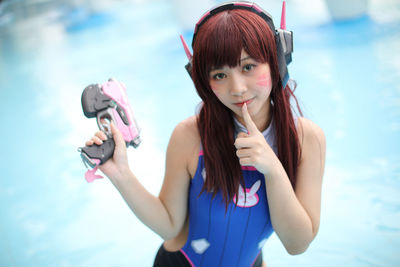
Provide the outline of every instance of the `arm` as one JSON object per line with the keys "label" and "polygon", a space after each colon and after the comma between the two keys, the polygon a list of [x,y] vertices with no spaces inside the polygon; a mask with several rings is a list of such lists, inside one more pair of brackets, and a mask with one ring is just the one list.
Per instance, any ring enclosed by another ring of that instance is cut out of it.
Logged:
{"label": "arm", "polygon": [[297,176],[297,183],[294,191],[288,177],[281,163],[278,158],[267,143],[248,113],[246,105],[242,106],[242,115],[245,121],[249,134],[243,133],[239,133],[235,143],[240,164],[246,166],[253,166],[259,171],[265,175],[267,195],[272,224],[275,231],[285,247],[290,254],[298,254],[304,252],[314,238],[318,230],[319,225],[322,179],[325,161],[325,138],[323,132],[317,125],[306,119],[300,117],[298,125],[299,140],[302,140],[301,146],[302,150]]}
{"label": "arm", "polygon": [[268,199],[272,223],[275,231],[287,250],[291,254],[298,254],[304,252],[316,235],[318,231],[320,220],[321,192],[323,171],[324,172],[326,146],[324,133],[315,123],[303,118],[299,118],[299,135],[299,139],[304,141],[302,143],[302,152],[297,175],[297,182],[295,190],[293,190],[286,173],[280,161],[276,158],[270,173],[266,177],[266,183]]}
{"label": "arm", "polygon": [[[191,137],[188,133],[189,128],[185,122],[181,122],[175,129],[170,139],[167,151],[166,160],[166,170],[163,185],[159,197],[154,196],[146,190],[130,170],[127,164],[126,153],[126,146],[119,131],[113,126],[113,136],[116,142],[116,147],[113,158],[101,166],[101,170],[107,175],[120,193],[130,208],[141,221],[164,239],[166,240],[175,237],[180,231],[185,221],[187,210],[187,201],[190,178],[187,167],[188,157],[188,147],[191,142]],[[92,139],[96,142],[96,137]]]}

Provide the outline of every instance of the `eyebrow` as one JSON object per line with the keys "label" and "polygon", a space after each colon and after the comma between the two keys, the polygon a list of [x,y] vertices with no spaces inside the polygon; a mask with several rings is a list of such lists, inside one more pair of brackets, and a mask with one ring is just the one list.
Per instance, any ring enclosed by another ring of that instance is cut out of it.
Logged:
{"label": "eyebrow", "polygon": [[239,60],[241,61],[248,60],[246,59],[251,59],[251,56],[246,56],[248,57],[245,57]]}
{"label": "eyebrow", "polygon": [[[212,67],[210,70],[210,72],[216,70],[220,69],[223,67],[221,66],[215,66],[217,67]],[[248,59],[251,59],[251,56],[246,56],[248,57],[245,57],[241,59],[240,58],[240,62],[244,61]]]}

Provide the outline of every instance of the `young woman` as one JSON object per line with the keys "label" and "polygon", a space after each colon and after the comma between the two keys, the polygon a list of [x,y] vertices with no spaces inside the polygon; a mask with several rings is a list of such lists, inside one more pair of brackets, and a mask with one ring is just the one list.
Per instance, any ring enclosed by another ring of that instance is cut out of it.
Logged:
{"label": "young woman", "polygon": [[[202,102],[199,113],[180,122],[173,132],[167,149],[165,177],[159,197],[151,195],[140,183],[128,166],[125,143],[119,131],[112,125],[112,131],[116,146],[113,158],[99,168],[108,176],[137,217],[165,240],[158,251],[154,266],[262,266],[262,247],[274,230],[289,254],[298,254],[305,251],[318,232],[320,216],[321,187],[325,161],[325,138],[323,132],[316,124],[305,118],[295,116],[291,107],[295,82],[289,81],[286,66],[291,59],[291,33],[284,30],[276,30],[269,15],[253,3],[237,2],[222,5],[208,12],[197,25],[193,39],[193,57],[187,66]],[[103,132],[98,132],[86,145],[100,144],[107,138]]]}

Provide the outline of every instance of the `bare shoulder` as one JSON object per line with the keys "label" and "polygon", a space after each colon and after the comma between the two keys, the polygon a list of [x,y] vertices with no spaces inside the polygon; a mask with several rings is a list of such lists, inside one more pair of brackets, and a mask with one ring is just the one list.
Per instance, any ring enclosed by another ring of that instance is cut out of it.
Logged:
{"label": "bare shoulder", "polygon": [[298,120],[297,130],[298,132],[300,143],[303,149],[313,144],[319,144],[321,148],[325,149],[325,135],[322,129],[322,128],[312,121],[308,119],[303,117],[299,117]]}
{"label": "bare shoulder", "polygon": [[172,135],[175,138],[179,139],[182,142],[187,144],[185,145],[191,145],[189,144],[195,143],[197,144],[200,140],[197,124],[196,116],[195,115],[185,119],[182,121],[176,126]]}
{"label": "bare shoulder", "polygon": [[197,116],[192,116],[180,122],[175,128],[172,134],[169,145],[169,151],[175,154],[179,154],[180,160],[184,162],[190,175],[193,177],[196,169],[197,163],[196,162],[200,147],[200,137],[197,125]]}
{"label": "bare shoulder", "polygon": [[303,163],[308,162],[311,164],[315,164],[315,162],[320,162],[320,167],[321,173],[323,172],[325,163],[326,149],[326,142],[325,135],[322,129],[315,123],[308,119],[303,117],[299,117],[297,127],[298,134],[301,150],[300,167]]}
{"label": "bare shoulder", "polygon": [[178,127],[180,128],[188,134],[194,134],[194,135],[198,134],[197,123],[197,117],[194,115],[193,115],[181,121],[177,126],[178,129]]}

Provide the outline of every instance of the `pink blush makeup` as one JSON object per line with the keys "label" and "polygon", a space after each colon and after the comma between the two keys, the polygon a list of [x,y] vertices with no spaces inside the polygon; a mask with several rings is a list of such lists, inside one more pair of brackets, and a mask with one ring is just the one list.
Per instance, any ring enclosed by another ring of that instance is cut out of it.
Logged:
{"label": "pink blush makeup", "polygon": [[257,83],[256,84],[263,87],[270,87],[271,83],[271,81],[266,73],[265,73],[261,75],[260,75],[257,80]]}
{"label": "pink blush makeup", "polygon": [[260,86],[267,87],[270,85],[270,80],[261,80],[263,81],[258,81],[256,84]]}

